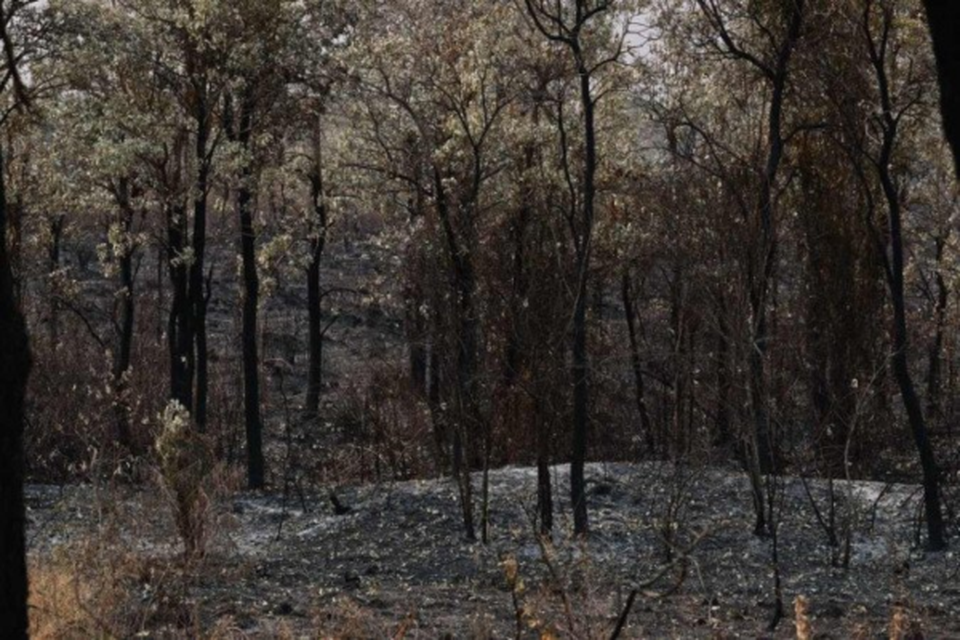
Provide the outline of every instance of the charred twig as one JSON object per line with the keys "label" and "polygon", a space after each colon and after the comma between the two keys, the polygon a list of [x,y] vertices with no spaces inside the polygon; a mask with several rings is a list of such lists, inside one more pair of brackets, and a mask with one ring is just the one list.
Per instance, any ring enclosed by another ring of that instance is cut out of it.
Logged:
{"label": "charred twig", "polygon": [[638,594],[638,589],[632,589],[626,603],[619,617],[616,625],[610,637],[610,640],[617,640],[619,637],[626,623],[630,611]]}
{"label": "charred twig", "polygon": [[334,508],[334,513],[339,516],[348,514],[352,512],[352,507],[341,502],[332,489],[329,493],[329,498]]}

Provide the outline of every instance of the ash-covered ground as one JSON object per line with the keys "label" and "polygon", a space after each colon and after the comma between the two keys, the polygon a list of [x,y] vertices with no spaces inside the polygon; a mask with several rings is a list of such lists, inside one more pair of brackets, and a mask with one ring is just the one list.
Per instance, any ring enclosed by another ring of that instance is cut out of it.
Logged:
{"label": "ash-covered ground", "polygon": [[[775,603],[771,537],[755,537],[748,479],[734,471],[654,464],[594,464],[588,467],[591,533],[585,541],[571,539],[567,467],[553,468],[557,518],[552,544],[540,544],[535,533],[536,476],[532,468],[504,468],[490,473],[490,543],[468,542],[463,534],[455,484],[449,479],[336,487],[336,495],[349,512],[336,514],[327,487],[304,487],[304,492],[224,495],[216,501],[210,519],[213,533],[206,558],[196,568],[184,592],[203,629],[228,628],[239,637],[397,637],[420,638],[517,637],[517,605],[524,638],[551,631],[562,637],[609,637],[631,589],[640,589],[621,637],[794,637],[793,605],[796,595],[806,596],[816,638],[886,637],[895,612],[915,637],[960,638],[960,563],[954,551],[927,553],[916,544],[919,487],[865,482],[834,484],[838,530],[851,529],[848,569],[832,565],[834,553],[812,507],[811,496],[828,521],[829,488],[823,480],[782,479],[774,488],[780,523],[778,545],[786,616],[773,634],[767,631]],[[156,565],[175,565],[180,551],[168,505],[156,489],[33,486],[28,491],[31,555],[36,564],[77,539],[102,536]],[[505,578],[504,560],[516,559],[523,588],[515,600]],[[145,637],[192,637],[197,631],[146,627]],[[153,606],[149,576],[137,588],[145,607]],[[478,498],[482,478],[473,479]]]}

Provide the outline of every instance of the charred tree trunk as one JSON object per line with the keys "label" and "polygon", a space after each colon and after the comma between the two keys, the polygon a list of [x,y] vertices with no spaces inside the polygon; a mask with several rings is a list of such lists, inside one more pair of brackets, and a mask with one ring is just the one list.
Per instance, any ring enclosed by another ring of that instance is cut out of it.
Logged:
{"label": "charred tree trunk", "polygon": [[122,298],[119,302],[120,310],[118,350],[115,359],[113,373],[116,397],[116,402],[118,437],[120,444],[131,450],[134,446],[130,425],[129,408],[126,398],[129,384],[128,375],[131,366],[135,317],[135,300],[133,266],[133,257],[128,254],[122,257],[120,263],[120,276],[122,291]]}
{"label": "charred tree trunk", "polygon": [[894,17],[889,8],[883,7],[883,29],[880,42],[876,41],[870,27],[871,9],[869,5],[865,9],[863,26],[879,94],[881,110],[882,146],[875,165],[887,206],[889,243],[889,257],[884,249],[882,254],[893,308],[892,349],[891,367],[900,392],[922,468],[924,499],[928,536],[928,545],[931,550],[939,550],[947,547],[946,532],[941,503],[939,470],[919,397],[914,386],[909,364],[909,347],[904,277],[905,261],[900,192],[891,168],[893,156],[899,132],[899,116],[895,115],[886,65],[887,40]]}
{"label": "charred tree trunk", "polygon": [[537,501],[539,517],[540,535],[551,536],[553,528],[553,509],[552,480],[550,474],[550,431],[549,422],[544,415],[542,410],[537,410],[535,418],[537,425]]}
{"label": "charred tree trunk", "polygon": [[715,446],[728,446],[732,440],[732,436],[730,420],[730,407],[732,386],[729,362],[730,354],[730,325],[727,306],[723,293],[718,292],[718,321],[716,357],[717,402],[715,424]]}
{"label": "charred tree trunk", "polygon": [[113,383],[116,396],[115,407],[118,439],[121,445],[131,451],[134,445],[130,427],[129,410],[126,400],[128,384],[128,372],[131,367],[135,316],[134,270],[133,265],[134,251],[128,237],[134,221],[134,212],[131,200],[129,181],[121,178],[116,193],[119,215],[118,223],[124,238],[124,243],[116,257],[118,261],[120,292],[117,302],[119,318],[116,322],[118,343],[113,365]]}
{"label": "charred tree trunk", "polygon": [[[244,396],[248,467],[248,485],[252,490],[264,487],[265,478],[260,398],[259,363],[257,345],[257,327],[259,296],[259,282],[256,260],[256,236],[253,220],[253,182],[255,178],[248,161],[242,170],[241,181],[237,196],[237,204],[241,229],[241,249],[243,280],[242,338],[242,353],[244,376]],[[241,110],[239,140],[242,147],[250,151],[253,106],[246,101]]]}
{"label": "charred tree trunk", "polygon": [[[776,453],[776,445],[770,426],[765,358],[768,345],[768,323],[767,312],[768,296],[776,260],[777,242],[774,219],[774,188],[784,151],[782,121],[787,75],[787,62],[784,61],[775,79],[768,124],[769,150],[766,166],[761,183],[759,203],[760,221],[760,235],[757,257],[749,274],[750,304],[752,315],[752,343],[748,359],[750,372],[750,393],[754,422],[754,450],[760,473],[767,474],[773,470]],[[794,21],[796,33],[793,38],[799,37],[800,19],[799,11]],[[790,49],[785,54],[789,60]]]}
{"label": "charred tree trunk", "polygon": [[586,535],[589,529],[584,470],[587,456],[589,421],[589,358],[587,340],[587,304],[596,190],[595,182],[598,163],[595,118],[595,102],[592,94],[591,75],[578,41],[574,39],[572,47],[580,79],[580,100],[584,118],[585,156],[582,215],[577,257],[578,282],[573,321],[573,340],[572,359],[574,413],[573,432],[573,448],[571,460],[571,501],[573,508],[575,534]]}
{"label": "charred tree trunk", "polygon": [[196,422],[198,430],[202,433],[206,431],[209,381],[208,346],[206,324],[206,309],[209,299],[209,290],[210,280],[209,275],[206,281],[201,277],[201,287],[195,299],[194,309],[201,308],[199,312],[195,313],[194,322],[194,334],[196,347],[195,362],[195,390],[194,395]]}
{"label": "charred tree trunk", "polygon": [[621,283],[621,293],[627,325],[631,352],[631,365],[633,373],[635,398],[643,436],[648,453],[654,453],[656,445],[652,425],[646,403],[645,388],[636,322],[636,313],[632,296],[629,272],[624,270]]}
{"label": "charred tree trunk", "polygon": [[410,376],[413,388],[420,397],[425,397],[427,393],[427,380],[428,358],[426,339],[426,318],[420,307],[418,295],[409,295],[413,292],[408,290],[408,302],[407,319],[410,329],[408,334],[409,346],[409,354]]}
{"label": "charred tree trunk", "polygon": [[320,277],[321,262],[325,248],[328,224],[326,205],[323,192],[322,142],[319,117],[314,130],[313,170],[310,178],[311,192],[315,228],[310,243],[311,259],[307,271],[309,354],[309,369],[305,413],[309,416],[317,416],[322,380],[323,333],[322,322],[322,295]]}
{"label": "charred tree trunk", "polygon": [[7,242],[8,258],[12,275],[15,300],[18,306],[22,309],[24,291],[23,260],[23,221],[25,213],[25,206],[22,193],[17,193],[12,203],[6,203],[7,221]]}
{"label": "charred tree trunk", "polygon": [[[472,508],[471,457],[469,452],[473,450],[474,434],[483,437],[484,459],[489,445],[488,435],[480,423],[477,393],[477,355],[479,327],[474,302],[476,287],[476,281],[472,261],[468,259],[463,262],[462,269],[458,276],[459,312],[459,344],[457,360],[459,401],[458,423],[465,453],[463,458],[462,477],[465,499],[463,504],[471,506],[465,512],[465,527],[468,539],[474,539]],[[487,524],[484,520],[482,534],[486,536]],[[484,493],[483,500],[485,504],[487,497]],[[482,508],[486,511],[486,503]]]}
{"label": "charred tree trunk", "polygon": [[936,238],[936,259],[937,269],[936,273],[935,332],[933,340],[928,352],[927,396],[927,417],[932,420],[940,418],[940,411],[942,355],[949,293],[949,288],[943,275],[942,264],[944,249],[947,239],[943,236]]}
{"label": "charred tree trunk", "polygon": [[197,125],[195,155],[197,170],[194,199],[194,211],[191,262],[189,272],[189,296],[195,353],[195,386],[193,412],[194,421],[201,432],[205,430],[207,421],[208,387],[208,356],[206,326],[207,297],[205,291],[204,271],[206,244],[206,224],[210,171],[209,145],[211,118],[207,94],[206,80],[202,79],[196,91],[196,107],[195,117]]}
{"label": "charred tree trunk", "polygon": [[[476,387],[478,334],[479,328],[475,305],[476,279],[471,254],[457,236],[440,170],[434,170],[434,182],[437,208],[453,268],[457,329],[456,419],[453,429],[453,464],[459,487],[465,534],[468,540],[476,540],[473,512],[472,484],[470,473],[471,460],[470,449],[474,442],[475,427],[479,424],[479,413],[475,395]],[[471,245],[469,237],[464,244]]]}
{"label": "charred tree trunk", "polygon": [[[596,6],[582,0],[577,0],[570,11],[543,1],[525,0],[527,12],[538,31],[550,41],[561,43],[569,50],[577,71],[584,140],[583,149],[583,171],[580,206],[572,205],[569,221],[574,241],[576,256],[577,284],[574,290],[575,300],[572,327],[573,431],[570,470],[570,495],[574,516],[575,535],[586,536],[589,530],[584,469],[587,456],[589,423],[589,360],[587,326],[588,285],[592,248],[596,192],[596,176],[598,164],[595,114],[596,100],[593,94],[592,74],[599,67],[591,66],[583,49],[582,35],[589,22],[609,8],[609,3],[600,3]],[[569,157],[566,136],[563,130],[563,115],[558,116],[565,165]],[[576,204],[577,198],[570,180],[571,198]]]}
{"label": "charred tree trunk", "polygon": [[[946,534],[941,505],[939,470],[929,436],[919,397],[916,392],[909,366],[908,357],[909,350],[904,282],[904,257],[901,206],[898,193],[889,171],[889,154],[885,152],[879,166],[884,193],[888,203],[889,231],[891,255],[888,277],[894,316],[891,367],[900,391],[922,467],[924,496],[928,535],[928,545],[933,550],[946,548]],[[889,150],[893,147],[893,133],[890,137]]]}
{"label": "charred tree trunk", "polygon": [[170,397],[189,410],[193,405],[194,352],[193,326],[189,291],[188,268],[185,257],[187,252],[187,225],[185,208],[180,205],[172,205],[167,208],[167,260],[171,285],[171,304],[167,330],[168,348],[170,360]]}
{"label": "charred tree trunk", "polygon": [[954,0],[924,0],[937,64],[941,101],[941,109],[945,136],[952,148],[957,172],[960,177],[960,40],[957,35],[960,31],[960,5]]}
{"label": "charred tree trunk", "polygon": [[426,396],[432,423],[438,473],[442,476],[451,470],[452,464],[448,449],[448,434],[447,423],[443,415],[441,395],[441,365],[440,350],[438,342],[439,331],[434,328],[434,337],[429,346],[427,360],[428,364]]}
{"label": "charred tree trunk", "polygon": [[764,72],[771,85],[771,95],[767,126],[768,149],[766,163],[761,178],[757,208],[759,213],[759,239],[748,270],[748,288],[751,317],[751,341],[748,357],[748,387],[754,426],[749,448],[748,462],[753,468],[749,470],[756,513],[755,531],[759,536],[769,528],[759,476],[772,473],[776,467],[777,445],[771,428],[768,385],[765,362],[769,339],[767,311],[769,294],[777,257],[777,242],[774,193],[786,145],[783,133],[783,119],[790,62],[800,37],[804,14],[804,0],[794,0],[785,35],[779,47],[773,66],[765,68]]}
{"label": "charred tree trunk", "polygon": [[686,369],[687,353],[687,334],[685,302],[685,287],[683,271],[678,262],[673,269],[673,279],[671,283],[671,302],[670,325],[672,332],[672,358],[673,363],[672,400],[670,423],[671,432],[667,444],[670,459],[675,461],[684,458],[688,446],[685,427],[685,419],[687,395],[687,373]]}
{"label": "charred tree trunk", "polygon": [[159,346],[163,344],[165,322],[164,321],[164,269],[166,252],[162,242],[159,242],[156,248],[156,262],[155,285],[156,289],[155,308],[155,343]]}
{"label": "charred tree trunk", "polygon": [[262,489],[265,483],[265,466],[262,439],[263,428],[260,403],[260,386],[257,332],[259,297],[259,280],[256,261],[256,234],[253,217],[254,191],[256,178],[249,156],[252,152],[253,121],[255,105],[249,86],[244,92],[240,102],[239,129],[234,130],[232,101],[229,95],[225,97],[224,114],[224,127],[229,138],[237,142],[248,157],[240,170],[236,204],[240,227],[240,249],[242,269],[242,292],[241,337],[244,390],[244,415],[247,452],[247,476],[249,489]]}
{"label": "charred tree trunk", "polygon": [[24,416],[24,399],[31,363],[26,326],[15,298],[13,276],[7,246],[6,230],[7,216],[2,148],[0,148],[0,567],[0,637],[16,640],[25,640],[28,636],[28,582],[26,562],[25,527],[26,522],[23,488],[25,466],[23,448]]}
{"label": "charred tree trunk", "polygon": [[50,294],[49,324],[48,322],[50,347],[55,351],[60,339],[60,314],[61,304],[59,298],[60,292],[55,289],[54,279],[60,268],[62,239],[66,219],[65,215],[57,215],[49,220],[50,243],[47,249],[48,259],[47,271],[51,289]]}

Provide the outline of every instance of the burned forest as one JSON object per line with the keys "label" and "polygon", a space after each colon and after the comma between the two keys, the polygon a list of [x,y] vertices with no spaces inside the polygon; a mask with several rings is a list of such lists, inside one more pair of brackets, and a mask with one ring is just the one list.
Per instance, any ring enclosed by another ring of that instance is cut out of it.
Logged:
{"label": "burned forest", "polygon": [[938,0],[0,0],[0,639],[491,638],[960,638],[960,91],[960,8]]}

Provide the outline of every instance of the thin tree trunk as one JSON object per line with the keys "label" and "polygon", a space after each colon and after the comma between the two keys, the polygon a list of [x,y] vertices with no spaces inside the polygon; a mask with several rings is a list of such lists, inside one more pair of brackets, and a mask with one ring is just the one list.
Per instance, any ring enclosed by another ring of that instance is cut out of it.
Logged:
{"label": "thin tree trunk", "polygon": [[587,456],[589,420],[589,358],[587,340],[587,320],[586,316],[596,188],[595,179],[598,165],[595,120],[595,106],[591,85],[591,77],[578,42],[575,40],[574,53],[580,78],[580,99],[584,117],[585,161],[583,191],[582,226],[577,255],[578,282],[573,322],[573,338],[572,361],[574,411],[573,418],[573,448],[571,460],[571,499],[574,515],[574,530],[577,535],[586,535],[589,529],[584,469]]}
{"label": "thin tree trunk", "polygon": [[[901,210],[898,192],[889,173],[889,153],[885,152],[880,164],[881,180],[888,205],[890,246],[892,257],[888,274],[894,315],[892,369],[899,388],[920,460],[923,478],[924,499],[928,533],[928,545],[931,550],[939,550],[946,547],[946,534],[941,505],[940,486],[940,474],[919,398],[916,392],[908,362],[908,336],[904,287],[904,259]],[[895,129],[890,135],[889,149],[892,150]]]}
{"label": "thin tree trunk", "polygon": [[[445,475],[448,471],[452,471],[450,457],[448,451],[448,431],[441,407],[441,377],[439,347],[435,336],[430,343],[428,352],[427,395],[427,401],[431,417],[436,453],[437,468],[440,476]],[[434,333],[440,333],[435,328]]]}
{"label": "thin tree trunk", "polygon": [[313,170],[310,180],[315,229],[310,245],[311,253],[311,260],[307,270],[309,348],[309,369],[305,413],[309,416],[317,416],[322,380],[323,331],[322,326],[322,295],[320,277],[321,264],[326,242],[328,220],[323,191],[322,143],[319,117],[315,120]]}
{"label": "thin tree trunk", "polygon": [[463,484],[465,527],[467,537],[470,541],[476,538],[473,522],[472,488],[470,452],[473,448],[473,435],[480,431],[484,459],[488,456],[487,448],[489,444],[488,426],[481,423],[477,401],[477,353],[479,328],[473,301],[475,295],[476,283],[471,261],[467,260],[464,264],[464,269],[460,275],[459,289],[460,301],[459,309],[460,327],[459,332],[458,366],[459,394],[458,426],[464,447],[470,447],[464,451],[461,483]]}
{"label": "thin tree trunk", "polygon": [[631,354],[631,363],[634,379],[635,398],[640,419],[642,432],[648,453],[654,453],[656,444],[654,438],[653,428],[646,405],[645,388],[636,322],[636,313],[633,302],[629,273],[626,269],[622,275],[621,293],[628,330]]}
{"label": "thin tree trunk", "polygon": [[549,423],[538,411],[536,418],[537,422],[537,495],[540,526],[540,534],[546,536],[551,535],[553,527],[553,511],[552,480],[550,474],[550,434]]}
{"label": "thin tree trunk", "polygon": [[408,300],[407,318],[408,326],[409,354],[410,376],[414,390],[421,397],[425,397],[427,392],[427,373],[428,363],[427,348],[425,343],[426,329],[425,315],[421,310],[419,302],[419,296],[411,296]]}
{"label": "thin tree trunk", "polygon": [[864,28],[880,99],[883,138],[880,154],[875,165],[887,205],[890,256],[883,254],[893,310],[893,352],[891,364],[900,392],[922,468],[924,500],[928,534],[928,546],[932,551],[946,548],[946,530],[942,511],[940,489],[940,474],[919,398],[915,389],[908,361],[909,348],[904,278],[905,263],[903,242],[902,209],[899,190],[891,169],[893,155],[899,131],[899,119],[895,116],[887,72],[885,55],[889,26],[894,17],[886,7],[883,12],[884,28],[879,47],[870,30],[870,6],[866,7],[864,18]]}
{"label": "thin tree trunk", "polygon": [[[237,209],[240,226],[240,247],[242,270],[242,287],[241,336],[244,391],[244,412],[247,453],[247,467],[248,485],[250,489],[262,489],[265,483],[265,466],[262,438],[263,429],[260,402],[260,389],[258,343],[259,280],[256,259],[256,234],[253,218],[254,191],[256,178],[249,158],[240,170],[237,192]],[[248,156],[252,153],[252,130],[255,105],[253,96],[248,86],[241,99],[238,131],[234,130],[232,99],[229,95],[225,97],[224,114],[224,126],[227,136],[238,143]]]}
{"label": "thin tree trunk", "polygon": [[[60,268],[62,237],[66,219],[64,215],[59,215],[49,219],[50,244],[48,248],[48,263],[47,270],[49,278],[53,278]],[[60,311],[61,305],[59,299],[60,292],[51,291],[50,299],[49,338],[51,349],[55,350],[60,340]]]}
{"label": "thin tree trunk", "polygon": [[174,205],[167,208],[167,260],[171,285],[171,305],[169,314],[167,334],[170,363],[170,397],[189,410],[193,405],[194,340],[192,331],[193,327],[189,293],[187,267],[183,258],[186,251],[186,212],[182,206]]}
{"label": "thin tree trunk", "polygon": [[0,637],[16,640],[25,640],[28,636],[28,614],[27,610],[28,590],[25,535],[26,518],[23,491],[25,466],[23,448],[24,400],[31,363],[26,326],[15,299],[13,277],[6,239],[7,209],[2,148],[0,148],[0,338],[0,442],[0,567]]}
{"label": "thin tree trunk", "polygon": [[747,460],[754,468],[749,470],[756,513],[755,533],[763,534],[768,525],[764,503],[760,476],[771,473],[776,465],[777,447],[771,428],[769,412],[769,397],[765,365],[768,339],[767,312],[768,296],[777,256],[777,240],[774,216],[775,212],[774,191],[785,148],[782,125],[790,61],[800,36],[804,12],[803,0],[795,0],[786,36],[779,48],[776,65],[771,76],[772,90],[767,127],[769,149],[760,187],[758,204],[760,229],[760,239],[748,272],[748,285],[751,314],[751,342],[748,357],[749,379],[749,392],[754,424]]}
{"label": "thin tree trunk", "polygon": [[[434,170],[434,179],[438,213],[443,229],[453,267],[457,315],[457,360],[456,415],[454,427],[454,472],[459,486],[465,533],[468,540],[476,540],[476,535],[473,517],[472,483],[470,473],[471,458],[469,448],[473,443],[472,433],[480,421],[475,397],[476,385],[478,333],[479,329],[474,300],[476,289],[476,281],[471,255],[461,245],[454,230],[449,204],[439,170]],[[469,238],[465,242],[471,244]]]}
{"label": "thin tree trunk", "polygon": [[127,179],[121,179],[117,195],[119,211],[119,222],[124,238],[124,244],[118,257],[120,286],[118,334],[118,346],[113,365],[113,381],[116,398],[115,409],[117,424],[117,432],[119,443],[130,451],[134,446],[129,419],[129,408],[126,401],[126,395],[128,384],[127,376],[131,365],[135,316],[135,301],[133,263],[133,248],[126,242],[133,223],[134,213],[130,198],[129,183]]}
{"label": "thin tree trunk", "polygon": [[960,31],[960,4],[954,0],[924,0],[937,64],[941,101],[942,118],[945,135],[953,151],[956,170],[960,177],[960,40],[957,36]]}
{"label": "thin tree trunk", "polygon": [[[589,530],[584,469],[587,456],[589,423],[589,361],[587,323],[588,286],[594,221],[596,190],[596,176],[598,164],[595,116],[596,103],[592,91],[592,74],[596,67],[591,68],[582,47],[582,32],[591,19],[609,8],[604,2],[591,9],[591,4],[582,0],[576,0],[570,12],[557,4],[555,14],[548,13],[544,4],[535,5],[532,0],[525,0],[527,12],[537,29],[549,40],[562,43],[570,50],[579,78],[579,97],[583,121],[584,153],[582,196],[579,208],[572,180],[568,179],[572,204],[569,218],[576,254],[577,282],[572,327],[572,353],[573,415],[572,451],[570,466],[570,496],[574,517],[575,535],[586,536]],[[569,151],[563,123],[562,104],[560,100],[558,118],[564,164],[568,170]]]}
{"label": "thin tree trunk", "polygon": [[673,376],[673,398],[671,416],[671,436],[666,444],[669,448],[671,460],[678,460],[684,456],[687,444],[684,422],[687,391],[687,377],[685,367],[687,357],[686,352],[687,333],[684,308],[684,289],[683,274],[679,264],[674,264],[672,285],[670,325],[673,334],[672,359],[674,369]]}
{"label": "thin tree trunk", "polygon": [[199,296],[199,305],[200,311],[195,314],[194,323],[194,335],[196,344],[195,365],[195,381],[196,389],[194,394],[195,404],[195,411],[197,427],[201,433],[206,431],[207,423],[207,411],[209,391],[209,381],[208,346],[206,323],[206,309],[209,298],[209,289],[210,279],[202,280]]}
{"label": "thin tree trunk", "polygon": [[936,278],[935,334],[928,353],[929,358],[927,380],[927,417],[932,420],[940,417],[941,411],[940,405],[942,357],[949,289],[942,272],[942,262],[946,238],[942,236],[936,239]]}
{"label": "thin tree trunk", "polygon": [[120,276],[122,291],[120,303],[120,331],[118,349],[113,371],[116,400],[118,435],[121,445],[129,449],[134,447],[129,418],[129,408],[126,397],[129,383],[128,374],[131,366],[135,317],[135,298],[133,270],[133,255],[128,252],[123,255],[120,261]]}
{"label": "thin tree trunk", "polygon": [[207,420],[208,386],[208,361],[206,327],[206,317],[207,297],[205,293],[204,271],[206,244],[206,224],[210,169],[209,153],[210,115],[207,100],[207,89],[205,80],[201,80],[197,92],[197,101],[195,118],[197,125],[195,156],[197,167],[197,177],[195,186],[192,246],[192,260],[189,273],[189,303],[192,313],[192,336],[195,342],[195,384],[193,417],[200,432],[205,431]]}
{"label": "thin tree trunk", "polygon": [[730,396],[732,388],[729,366],[730,348],[729,323],[727,306],[722,291],[718,295],[718,323],[716,364],[717,398],[715,429],[715,445],[724,446],[730,443],[732,439],[730,420]]}
{"label": "thin tree trunk", "polygon": [[489,540],[489,472],[491,456],[492,438],[492,434],[489,428],[484,429],[483,446],[483,463],[481,493],[481,540],[483,544],[488,544]]}
{"label": "thin tree trunk", "polygon": [[163,312],[164,304],[164,273],[165,251],[161,243],[157,243],[156,272],[156,294],[155,341],[158,346],[162,344],[164,335],[164,316]]}
{"label": "thin tree trunk", "polygon": [[18,192],[11,203],[6,203],[7,217],[7,243],[8,255],[13,281],[13,290],[17,305],[22,309],[24,289],[22,240],[23,236],[23,222],[25,207],[22,193]]}

